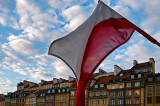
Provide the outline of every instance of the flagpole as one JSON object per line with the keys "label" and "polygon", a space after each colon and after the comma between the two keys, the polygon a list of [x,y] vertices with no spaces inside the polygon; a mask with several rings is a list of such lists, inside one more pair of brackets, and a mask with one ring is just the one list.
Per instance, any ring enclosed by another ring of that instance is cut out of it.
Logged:
{"label": "flagpole", "polygon": [[160,43],[154,38],[140,28],[135,25],[135,29],[146,38],[153,43],[160,47]]}

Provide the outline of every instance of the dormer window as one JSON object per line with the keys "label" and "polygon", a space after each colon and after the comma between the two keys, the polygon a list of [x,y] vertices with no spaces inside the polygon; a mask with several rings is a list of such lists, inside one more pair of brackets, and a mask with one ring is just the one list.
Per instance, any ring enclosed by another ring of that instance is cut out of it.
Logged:
{"label": "dormer window", "polygon": [[113,85],[110,87],[113,89],[115,89],[115,86]]}
{"label": "dormer window", "polygon": [[62,92],[60,91],[62,90],[58,89],[58,93]]}
{"label": "dormer window", "polygon": [[121,73],[120,76],[123,76],[123,73]]}
{"label": "dormer window", "polygon": [[119,84],[119,88],[122,88],[122,84]]}
{"label": "dormer window", "polygon": [[136,77],[133,75],[131,75],[131,79],[134,79]]}
{"label": "dormer window", "polygon": [[141,78],[142,76],[142,74],[138,74],[138,78]]}
{"label": "dormer window", "polygon": [[69,89],[67,87],[67,92],[69,92]]}
{"label": "dormer window", "polygon": [[62,92],[65,92],[65,89],[63,89]]}
{"label": "dormer window", "polygon": [[157,81],[160,81],[160,76],[158,76],[157,79]]}
{"label": "dormer window", "polygon": [[135,87],[139,87],[140,86],[140,82],[135,82]]}
{"label": "dormer window", "polygon": [[97,85],[96,83],[95,88],[98,88],[98,84]]}
{"label": "dormer window", "polygon": [[104,86],[104,84],[100,84],[100,88],[103,88]]}
{"label": "dormer window", "polygon": [[43,93],[43,96],[45,96],[45,93]]}
{"label": "dormer window", "polygon": [[52,93],[55,93],[55,89],[52,89]]}
{"label": "dormer window", "polygon": [[153,81],[153,80],[152,76],[151,78],[148,78],[149,83],[150,82]]}

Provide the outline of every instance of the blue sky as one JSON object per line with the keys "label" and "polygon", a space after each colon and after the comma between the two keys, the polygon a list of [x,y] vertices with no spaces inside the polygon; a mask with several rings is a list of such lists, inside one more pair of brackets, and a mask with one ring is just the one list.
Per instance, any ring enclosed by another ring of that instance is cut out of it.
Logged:
{"label": "blue sky", "polygon": [[[59,59],[55,57],[47,55],[48,49],[51,42],[56,39],[66,35],[75,29],[89,17],[95,8],[97,4],[97,0],[36,0],[0,0],[0,93],[3,93],[15,91],[17,83],[24,80],[29,80],[38,83],[41,79],[46,80],[52,80],[53,77],[62,78],[66,78],[66,79],[70,76],[74,76],[71,70]],[[112,8],[132,22],[144,30],[159,41],[160,41],[160,23],[159,19],[160,15],[160,0],[118,0],[102,0]],[[137,60],[139,62],[144,62],[149,60],[149,58],[154,58],[156,62],[156,72],[160,72],[160,48],[155,45],[151,43],[137,32],[135,32],[129,41],[125,44],[117,49],[110,55],[106,58],[96,71],[101,68],[108,72],[113,71],[113,66],[116,64],[123,68],[123,69],[127,69],[132,67],[133,60]]]}

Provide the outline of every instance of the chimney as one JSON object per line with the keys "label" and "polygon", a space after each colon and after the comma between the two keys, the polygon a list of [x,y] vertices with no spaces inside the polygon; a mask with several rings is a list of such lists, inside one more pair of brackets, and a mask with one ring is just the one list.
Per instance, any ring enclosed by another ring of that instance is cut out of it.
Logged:
{"label": "chimney", "polygon": [[74,78],[70,76],[69,75],[69,80],[68,78],[69,82],[71,82],[75,80],[75,78]]}
{"label": "chimney", "polygon": [[149,63],[151,63],[152,67],[152,72],[155,73],[155,60],[153,58],[149,58]]}
{"label": "chimney", "polygon": [[107,73],[107,72],[101,69],[99,69],[99,74],[103,74]]}
{"label": "chimney", "polygon": [[46,81],[45,80],[41,80],[41,85],[45,83]]}
{"label": "chimney", "polygon": [[59,81],[58,80],[57,78],[53,78],[53,84],[55,84]]}
{"label": "chimney", "polygon": [[136,60],[133,60],[133,66],[136,66],[138,63]]}
{"label": "chimney", "polygon": [[114,65],[114,75],[116,75],[123,70],[123,69],[118,66],[119,65]]}
{"label": "chimney", "polygon": [[61,78],[59,78],[59,83],[63,82],[65,79]]}

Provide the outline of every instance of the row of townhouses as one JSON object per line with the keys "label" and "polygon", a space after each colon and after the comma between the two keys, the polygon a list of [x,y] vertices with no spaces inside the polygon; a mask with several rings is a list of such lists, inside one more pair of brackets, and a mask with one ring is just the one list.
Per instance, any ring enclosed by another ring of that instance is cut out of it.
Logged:
{"label": "row of townhouses", "polygon": [[[92,75],[85,88],[85,106],[160,106],[160,75],[159,73],[155,73],[155,62],[153,58],[150,58],[148,62],[140,63],[139,63],[135,60],[133,61],[133,65],[131,69],[124,70],[117,65],[114,65],[114,72],[107,73],[107,72],[99,68],[99,72]],[[50,81],[46,81],[42,80],[39,84],[24,80],[24,81],[17,84],[17,91],[11,93],[11,92],[4,96],[4,98],[0,99],[0,106],[75,106],[76,86],[75,78],[71,77],[70,76],[68,80],[61,78],[60,79],[54,78]]]}

